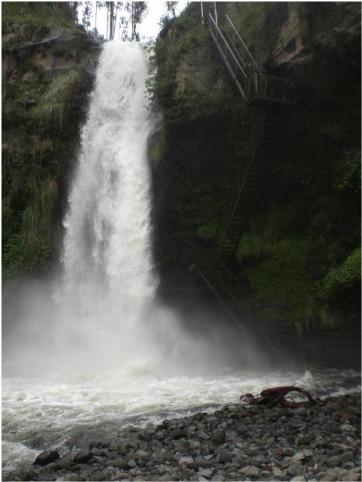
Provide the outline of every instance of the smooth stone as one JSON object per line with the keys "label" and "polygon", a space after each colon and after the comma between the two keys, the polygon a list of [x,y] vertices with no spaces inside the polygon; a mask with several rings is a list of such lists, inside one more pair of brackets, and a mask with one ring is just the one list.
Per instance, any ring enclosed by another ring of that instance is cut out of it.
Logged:
{"label": "smooth stone", "polygon": [[213,433],[212,439],[215,443],[220,444],[224,443],[225,439],[225,432],[221,431],[220,431]]}
{"label": "smooth stone", "polygon": [[79,464],[85,464],[89,462],[92,458],[92,453],[88,452],[81,452],[77,454],[76,454],[73,459],[73,462]]}
{"label": "smooth stone", "polygon": [[147,451],[143,450],[138,450],[135,454],[135,459],[138,461],[143,461],[149,458],[149,453]]}
{"label": "smooth stone", "polygon": [[246,475],[245,476],[249,477],[252,476],[257,476],[259,473],[260,472],[258,468],[254,466],[247,466],[242,469],[241,470],[242,473]]}
{"label": "smooth stone", "polygon": [[192,464],[194,460],[193,459],[192,457],[181,457],[183,458],[179,459],[178,463],[181,465],[185,465]]}
{"label": "smooth stone", "polygon": [[202,477],[208,478],[208,479],[212,476],[213,472],[213,470],[208,468],[209,469],[205,469],[199,470],[198,475]]}
{"label": "smooth stone", "polygon": [[201,445],[199,441],[193,440],[189,440],[188,443],[188,445],[191,450],[195,450],[199,449]]}
{"label": "smooth stone", "polygon": [[341,457],[339,456],[332,456],[326,460],[326,465],[330,466],[328,467],[333,467],[338,466],[341,462]]}
{"label": "smooth stone", "polygon": [[345,481],[350,481],[354,482],[355,481],[359,481],[361,480],[361,476],[359,473],[353,472],[349,472],[343,476],[342,480]]}
{"label": "smooth stone", "polygon": [[216,474],[209,480],[217,482],[221,482],[225,481],[225,479],[223,475],[220,475]]}
{"label": "smooth stone", "polygon": [[287,469],[287,473],[292,476],[297,476],[301,475],[304,471],[304,468],[302,464],[298,462],[290,465]]}
{"label": "smooth stone", "polygon": [[336,470],[332,469],[328,469],[326,472],[326,476],[327,480],[333,481],[338,480],[338,472]]}
{"label": "smooth stone", "polygon": [[184,430],[177,430],[172,433],[172,437],[175,439],[179,439],[187,437],[187,432]]}
{"label": "smooth stone", "polygon": [[272,470],[273,475],[277,477],[281,477],[283,476],[283,472],[277,467],[273,467],[273,472]]}
{"label": "smooth stone", "polygon": [[353,453],[351,451],[347,451],[342,454],[341,453],[340,459],[342,463],[348,462],[354,459]]}
{"label": "smooth stone", "polygon": [[231,454],[230,454],[226,452],[220,452],[220,454],[218,456],[218,462],[221,463],[227,463],[232,462],[232,458]]}
{"label": "smooth stone", "polygon": [[340,430],[343,432],[355,432],[356,429],[351,425],[349,424],[344,424],[340,426]]}
{"label": "smooth stone", "polygon": [[137,464],[135,460],[133,459],[129,459],[127,463],[128,467],[133,468],[137,467]]}
{"label": "smooth stone", "polygon": [[102,466],[105,464],[106,460],[104,457],[94,456],[93,455],[89,462],[91,464],[96,464]]}
{"label": "smooth stone", "polygon": [[60,458],[59,452],[56,450],[51,450],[53,451],[48,451],[44,452],[37,456],[37,457],[34,462],[34,465],[37,465],[44,466],[49,464]]}
{"label": "smooth stone", "polygon": [[112,467],[119,468],[123,470],[127,470],[130,468],[128,464],[128,463],[121,459],[112,459],[107,461],[107,465]]}

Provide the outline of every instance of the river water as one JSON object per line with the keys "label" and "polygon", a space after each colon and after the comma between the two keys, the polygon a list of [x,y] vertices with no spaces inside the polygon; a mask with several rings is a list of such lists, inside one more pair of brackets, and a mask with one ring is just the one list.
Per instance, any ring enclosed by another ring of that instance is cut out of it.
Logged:
{"label": "river water", "polygon": [[148,107],[146,81],[149,74],[146,52],[137,43],[108,42],[104,47],[98,66],[95,85],[90,101],[88,118],[82,130],[79,158],[69,196],[69,207],[64,222],[65,229],[62,270],[50,286],[29,286],[27,294],[15,302],[22,305],[18,319],[4,336],[3,427],[3,475],[32,463],[39,452],[52,448],[64,450],[100,437],[114,437],[125,425],[157,423],[166,417],[176,417],[195,410],[213,410],[223,404],[237,402],[241,393],[250,392],[256,394],[265,387],[297,383],[322,396],[359,391],[359,374],[353,371],[321,370],[271,369],[266,356],[258,347],[258,343],[240,328],[212,327],[210,323],[197,333],[188,333],[182,320],[171,310],[158,305],[156,300],[157,278],[152,261],[150,212],[151,208],[149,167],[147,157],[147,140],[152,128],[152,116]]}
{"label": "river water", "polygon": [[127,425],[144,426],[149,423],[158,423],[167,418],[183,416],[196,410],[211,411],[222,405],[237,402],[241,393],[251,392],[255,394],[268,387],[295,383],[311,390],[313,394],[322,396],[360,392],[360,374],[351,370],[343,370],[281,371],[274,371],[263,374],[228,370],[213,376],[181,376],[165,377],[153,373],[149,361],[141,360],[125,365],[122,370],[98,373],[78,374],[73,377],[56,376],[26,379],[22,378],[8,378],[3,381],[3,475],[31,464],[39,453],[50,448],[69,450],[74,442],[79,447],[84,441],[84,448],[93,440],[113,439]]}

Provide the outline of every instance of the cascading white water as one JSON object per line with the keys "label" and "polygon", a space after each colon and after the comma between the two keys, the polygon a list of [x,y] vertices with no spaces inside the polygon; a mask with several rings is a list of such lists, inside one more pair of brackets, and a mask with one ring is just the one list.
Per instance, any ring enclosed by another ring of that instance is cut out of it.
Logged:
{"label": "cascading white water", "polygon": [[66,292],[78,305],[78,316],[102,316],[103,323],[111,321],[120,316],[129,323],[140,319],[142,312],[152,299],[155,291],[155,280],[152,270],[150,243],[150,185],[146,153],[150,125],[146,95],[147,62],[145,50],[138,43],[108,42],[104,47],[98,66],[95,87],[91,97],[89,115],[81,136],[81,149],[78,168],[69,198],[70,207],[64,223],[66,230],[63,259],[64,267],[64,287]]}
{"label": "cascading white water", "polygon": [[150,177],[147,159],[147,141],[151,126],[146,87],[148,72],[147,54],[141,46],[134,42],[109,42],[104,45],[99,61],[94,89],[91,96],[88,117],[81,134],[81,146],[77,168],[69,197],[69,209],[64,221],[65,233],[63,252],[63,275],[57,290],[59,318],[55,328],[58,351],[67,351],[83,365],[96,358],[98,362],[102,359],[107,366],[113,361],[116,365],[128,359],[127,353],[141,347],[144,340],[144,323],[152,306],[157,282],[153,273],[150,237]]}

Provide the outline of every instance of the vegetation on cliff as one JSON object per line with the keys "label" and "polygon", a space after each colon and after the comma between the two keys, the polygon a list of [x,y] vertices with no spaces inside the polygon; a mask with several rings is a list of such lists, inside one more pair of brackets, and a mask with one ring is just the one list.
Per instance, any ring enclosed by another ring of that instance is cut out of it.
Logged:
{"label": "vegetation on cliff", "polygon": [[55,255],[61,238],[61,224],[68,182],[79,134],[79,130],[87,95],[90,89],[92,78],[91,71],[96,51],[91,49],[93,44],[82,28],[75,23],[75,12],[70,3],[36,2],[13,3],[7,1],[3,6],[3,220],[3,272],[6,278],[26,272],[38,272],[50,267]]}
{"label": "vegetation on cliff", "polygon": [[[327,6],[302,4],[294,9],[286,4],[268,3],[225,3],[217,5],[221,25],[225,14],[230,16],[264,70],[292,80],[299,102],[282,113],[283,123],[271,153],[259,193],[248,209],[248,218],[242,230],[232,269],[238,272],[239,284],[260,303],[287,315],[301,330],[316,322],[328,325],[335,323],[339,313],[358,309],[360,280],[360,116],[359,109],[360,85],[359,44],[358,9],[351,4]],[[201,23],[200,6],[193,2],[178,19],[167,20],[156,45],[158,71],[155,90],[164,115],[162,130],[151,151],[158,153],[153,165],[156,188],[157,235],[156,254],[167,272],[181,265],[178,255],[186,239],[205,249],[211,249],[210,239],[218,241],[237,195],[236,173],[238,164],[243,162],[243,150],[249,137],[253,113],[237,94],[206,28]],[[279,106],[271,106],[273,113]]]}

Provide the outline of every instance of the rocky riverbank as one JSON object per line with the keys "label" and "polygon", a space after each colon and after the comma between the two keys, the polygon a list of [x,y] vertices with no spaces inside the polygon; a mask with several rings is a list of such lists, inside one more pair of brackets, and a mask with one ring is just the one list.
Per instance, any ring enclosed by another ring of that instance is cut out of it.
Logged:
{"label": "rocky riverbank", "polygon": [[180,480],[211,480],[215,481],[232,480],[292,480],[361,481],[360,462],[360,397],[356,395],[326,399],[323,404],[295,409],[275,407],[229,405],[213,413],[198,413],[192,416],[165,421],[157,426],[149,426],[143,429],[128,426],[117,441],[110,443],[100,440],[93,441],[87,450],[52,455],[53,461],[44,466],[34,465],[25,473],[9,474],[4,480]]}

